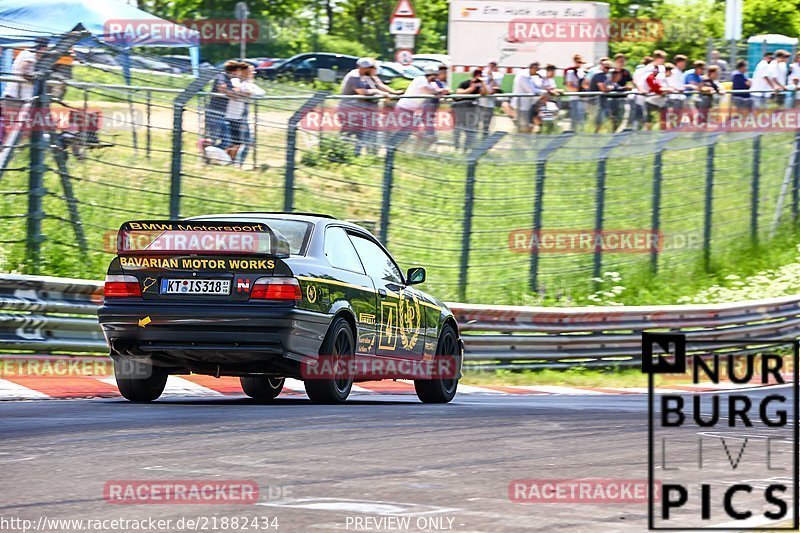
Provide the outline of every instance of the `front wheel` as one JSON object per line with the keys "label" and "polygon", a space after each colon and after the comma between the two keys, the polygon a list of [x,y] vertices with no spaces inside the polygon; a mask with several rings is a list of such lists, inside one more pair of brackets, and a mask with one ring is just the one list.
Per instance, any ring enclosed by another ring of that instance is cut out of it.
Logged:
{"label": "front wheel", "polygon": [[281,392],[283,388],[285,380],[283,377],[255,376],[244,376],[239,378],[244,393],[248,396],[255,399],[269,401],[275,399]]}
{"label": "front wheel", "polygon": [[328,369],[334,375],[319,379],[306,379],[304,383],[307,395],[314,403],[327,404],[344,403],[352,390],[353,379],[348,370],[347,366],[354,356],[355,352],[354,334],[348,322],[344,318],[338,317],[332,324],[320,351],[320,358],[318,364]]}
{"label": "front wheel", "polygon": [[165,388],[168,376],[167,371],[163,368],[133,360],[114,358],[114,365],[115,378],[120,392],[123,397],[133,402],[150,402],[160,397]]}
{"label": "front wheel", "polygon": [[441,374],[452,375],[452,378],[444,377],[438,379],[420,380],[414,380],[417,396],[424,403],[447,403],[451,401],[457,392],[458,379],[456,378],[458,370],[457,366],[460,356],[459,342],[454,328],[449,324],[444,326],[440,335],[434,360],[437,373]]}

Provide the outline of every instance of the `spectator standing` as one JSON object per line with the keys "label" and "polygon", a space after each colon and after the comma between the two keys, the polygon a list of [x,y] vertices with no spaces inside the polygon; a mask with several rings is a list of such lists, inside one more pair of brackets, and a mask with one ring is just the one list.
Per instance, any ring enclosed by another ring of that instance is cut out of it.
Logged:
{"label": "spectator standing", "polygon": [[756,66],[753,73],[751,84],[751,93],[753,101],[753,108],[758,109],[766,107],[767,100],[771,95],[771,85],[768,80],[768,76],[769,66],[772,61],[772,53],[767,51],[762,60]]}
{"label": "spectator standing", "polygon": [[788,75],[788,67],[787,62],[790,56],[789,52],[785,50],[777,50],[775,53],[775,58],[769,65],[767,69],[767,80],[771,87],[776,90],[775,99],[779,106],[782,106],[784,102]]}
{"label": "spectator standing", "polygon": [[663,73],[657,68],[651,69],[646,79],[647,91],[648,95],[645,100],[645,129],[652,129],[654,121],[654,117],[661,114],[666,104],[666,95],[672,92],[671,88],[665,83],[667,68],[663,65],[659,65],[665,69]]}
{"label": "spectator standing", "polygon": [[[747,76],[747,61],[741,60],[737,62],[735,70],[732,76],[732,90],[739,91],[749,90],[751,85],[751,81]],[[743,93],[733,93],[732,100],[734,107],[741,112],[748,112],[752,110],[752,100],[749,92]]]}
{"label": "spectator standing", "polygon": [[32,99],[34,95],[34,78],[36,65],[42,54],[47,48],[47,39],[37,38],[32,48],[23,50],[19,52],[12,63],[11,74],[13,76],[22,78],[26,81],[18,82],[7,82],[4,97],[26,101]]}
{"label": "spectator standing", "polygon": [[795,56],[794,61],[788,65],[788,82],[787,89],[793,92],[788,96],[791,100],[791,107],[797,105],[798,100],[797,95],[797,91],[800,86],[800,51]]}
{"label": "spectator standing", "polygon": [[715,96],[722,92],[719,83],[721,69],[715,65],[708,66],[708,73],[703,79],[700,89],[700,95],[696,105],[697,109],[697,124],[707,124],[709,116],[710,110],[713,107]]}
{"label": "spectator standing", "polygon": [[693,62],[693,70],[685,73],[683,82],[686,90],[697,91],[702,83],[705,73],[706,63],[702,60],[697,60]]}
{"label": "spectator standing", "polygon": [[646,96],[649,90],[646,81],[649,71],[648,66],[654,59],[650,56],[645,56],[637,66],[632,74],[634,87],[637,93],[628,97],[632,99],[632,105],[631,120],[633,128],[637,129],[646,123]]}
{"label": "spectator standing", "polygon": [[[375,114],[379,111],[377,99],[345,99],[340,103],[338,111],[341,117],[342,131],[345,136],[354,136],[356,140],[354,152],[357,157],[366,146],[372,144]],[[341,94],[345,96],[390,96],[386,92],[379,89],[374,79],[373,69],[377,69],[377,63],[373,58],[363,57],[357,60],[356,67],[343,78],[341,88]]]}
{"label": "spectator standing", "polygon": [[728,62],[721,58],[720,52],[717,50],[712,50],[710,55],[710,59],[709,66],[717,66],[720,72],[719,75],[721,80],[727,80],[728,78],[729,66]]}
{"label": "spectator standing", "polygon": [[[435,81],[440,71],[437,66],[430,64],[423,67],[423,75],[415,77],[407,88],[402,98],[397,102],[395,109],[400,117],[400,124],[405,128],[416,130],[419,124],[427,125],[429,117],[425,116],[425,110],[431,108],[425,104],[440,92]],[[426,135],[434,133],[425,128]]]}
{"label": "spectator standing", "polygon": [[[489,133],[497,101],[496,97],[486,97],[478,99],[477,108],[479,127],[484,137]],[[484,74],[483,80],[488,94],[493,95],[502,92],[501,86],[504,75],[500,71],[496,60],[490,60]]]}
{"label": "spectator standing", "polygon": [[633,77],[630,71],[626,67],[626,56],[622,53],[617,53],[614,57],[614,70],[619,72],[619,83],[623,88],[628,89],[632,88]]}
{"label": "spectator standing", "polygon": [[685,103],[686,97],[683,93],[685,88],[684,79],[684,71],[686,67],[688,59],[684,54],[679,54],[673,57],[673,63],[667,64],[671,69],[671,75],[669,72],[665,77],[666,85],[673,91],[667,98],[667,107],[674,109],[677,113],[681,113]]}
{"label": "spectator standing", "polygon": [[[577,54],[573,56],[573,66],[564,70],[564,83],[566,91],[571,92],[579,92],[583,90],[583,84],[585,73],[583,70],[584,61],[581,55]],[[583,100],[577,95],[569,95],[569,108],[571,127],[572,131],[577,131],[580,126],[583,122],[585,114]]]}
{"label": "spectator standing", "polygon": [[518,132],[523,133],[527,133],[531,131],[531,124],[533,117],[533,105],[536,103],[537,97],[541,95],[541,83],[534,80],[534,77],[538,77],[539,62],[534,62],[530,64],[527,72],[520,72],[516,74],[512,90],[512,94],[530,94],[530,97],[524,96],[518,96],[512,97],[511,106],[515,112],[515,118]]}
{"label": "spectator standing", "polygon": [[625,114],[625,103],[626,99],[622,96],[615,96],[614,93],[622,93],[628,90],[627,85],[623,83],[623,73],[620,69],[612,68],[609,73],[610,76],[608,86],[611,94],[608,98],[608,110],[612,125],[612,132],[616,132],[620,130],[624,122]]}
{"label": "spectator standing", "polygon": [[240,61],[240,68],[231,80],[236,95],[228,100],[225,116],[231,138],[231,145],[226,150],[233,161],[237,162],[242,165],[248,152],[251,141],[251,136],[248,118],[248,99],[255,97],[263,96],[266,92],[255,83],[255,66]]}
{"label": "spectator standing", "polygon": [[[452,105],[454,113],[455,124],[454,137],[454,145],[457,150],[461,148],[461,138],[463,133],[464,141],[464,150],[471,148],[475,141],[476,135],[478,131],[478,121],[477,104],[474,98],[455,98]],[[459,84],[456,93],[462,95],[484,95],[489,93],[483,79],[483,73],[482,69],[475,69],[472,73],[472,77]]]}
{"label": "spectator standing", "polygon": [[[612,91],[609,74],[612,67],[610,60],[605,60],[600,63],[599,68],[591,78],[589,83],[588,92],[596,92],[607,93]],[[593,107],[595,107],[594,112],[595,133],[598,133],[609,111],[608,106],[608,97],[604,95],[590,97]]]}
{"label": "spectator standing", "polygon": [[228,60],[223,67],[223,72],[215,76],[212,82],[212,90],[213,94],[210,98],[205,110],[205,134],[207,138],[203,145],[209,144],[226,151],[231,145],[231,136],[225,116],[229,99],[237,96],[232,81],[233,77],[238,77],[241,66],[241,62],[234,60]]}

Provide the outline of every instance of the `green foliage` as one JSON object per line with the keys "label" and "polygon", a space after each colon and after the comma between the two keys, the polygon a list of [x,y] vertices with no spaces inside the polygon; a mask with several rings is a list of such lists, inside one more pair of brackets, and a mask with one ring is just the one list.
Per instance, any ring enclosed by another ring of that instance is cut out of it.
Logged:
{"label": "green foliage", "polygon": [[[387,59],[393,57],[394,41],[388,30],[390,15],[397,0],[249,0],[251,17],[267,23],[269,35],[265,42],[248,44],[248,56],[286,57],[300,52],[327,51],[356,55],[375,55]],[[724,26],[724,0],[608,0],[611,18],[641,18],[662,20],[665,30],[664,37],[659,42],[634,42],[610,43],[610,52],[626,52],[634,61],[660,47],[671,55],[682,53],[692,57],[704,57],[708,38],[721,39]],[[766,33],[779,33],[792,36],[800,34],[800,0],[748,0],[744,3],[743,32],[745,36]],[[235,0],[142,0],[141,7],[159,16],[175,20],[205,18],[232,19]],[[415,0],[414,7],[423,23],[416,44],[416,51],[430,53],[444,53],[447,49],[448,0]],[[203,58],[217,62],[238,55],[238,45],[216,44],[203,47]]]}

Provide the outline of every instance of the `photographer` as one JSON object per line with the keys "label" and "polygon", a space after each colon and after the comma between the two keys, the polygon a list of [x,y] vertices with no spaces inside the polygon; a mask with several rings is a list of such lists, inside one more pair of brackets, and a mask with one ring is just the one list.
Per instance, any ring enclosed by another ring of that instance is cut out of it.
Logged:
{"label": "photographer", "polygon": [[[452,105],[454,116],[455,127],[454,134],[454,144],[456,149],[460,149],[461,134],[464,133],[464,150],[469,149],[474,143],[478,129],[478,124],[479,116],[476,98],[455,98]],[[483,73],[482,69],[475,69],[472,74],[471,78],[461,83],[458,87],[456,93],[463,95],[485,95],[491,93],[483,80]]]}

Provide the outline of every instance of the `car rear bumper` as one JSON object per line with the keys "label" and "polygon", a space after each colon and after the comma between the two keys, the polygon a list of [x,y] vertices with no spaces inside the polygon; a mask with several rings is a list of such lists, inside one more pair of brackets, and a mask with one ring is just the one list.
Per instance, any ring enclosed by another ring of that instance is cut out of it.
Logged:
{"label": "car rear bumper", "polygon": [[243,304],[201,305],[177,304],[107,303],[98,310],[98,319],[112,354],[165,366],[181,366],[194,371],[223,371],[227,369],[250,369],[262,363],[289,364],[294,366],[309,357],[316,358],[332,318],[327,315],[285,306]]}

